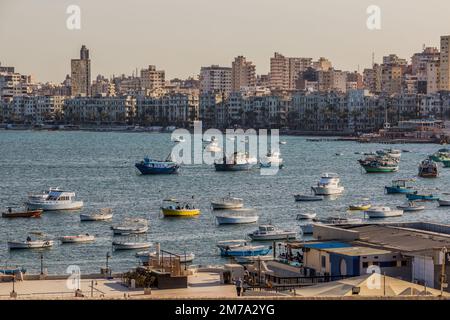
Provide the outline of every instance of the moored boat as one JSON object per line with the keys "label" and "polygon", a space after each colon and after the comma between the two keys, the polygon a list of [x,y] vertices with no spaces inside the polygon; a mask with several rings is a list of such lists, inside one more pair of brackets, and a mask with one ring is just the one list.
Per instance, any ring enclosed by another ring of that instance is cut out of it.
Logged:
{"label": "moored boat", "polygon": [[149,227],[145,225],[137,226],[117,225],[119,226],[111,226],[114,235],[122,235],[141,234],[145,233],[148,231]]}
{"label": "moored boat", "polygon": [[272,248],[261,245],[248,245],[245,240],[231,240],[229,241],[219,241],[217,245],[219,249],[222,256],[259,256],[268,254]]}
{"label": "moored boat", "polygon": [[114,250],[129,250],[146,249],[152,246],[153,245],[149,242],[139,242],[117,241],[113,241],[112,243]]}
{"label": "moored boat", "polygon": [[97,212],[85,214],[80,214],[80,220],[83,221],[102,221],[111,220],[113,216],[111,208],[102,208]]}
{"label": "moored boat", "polygon": [[169,217],[177,217],[196,216],[200,214],[200,209],[195,206],[192,202],[188,201],[181,201],[174,199],[164,199],[161,208],[162,212],[164,216]]}
{"label": "moored boat", "polygon": [[406,204],[397,206],[397,208],[404,211],[404,212],[408,212],[419,211],[425,210],[425,206],[421,205],[419,205],[413,201],[410,201]]}
{"label": "moored boat", "polygon": [[221,159],[214,162],[215,170],[218,171],[246,171],[250,170],[254,167],[257,162],[256,159],[251,158],[247,155],[243,153],[235,152],[230,156],[225,156]]}
{"label": "moored boat", "polygon": [[27,207],[32,210],[41,209],[45,211],[58,210],[74,210],[79,209],[83,207],[83,201],[79,201],[75,200],[75,193],[70,191],[65,191],[58,188],[50,188],[49,190],[44,192],[41,194],[33,194],[28,196],[28,200],[26,202]]}
{"label": "moored boat", "polygon": [[408,185],[408,182],[413,181],[415,181],[412,179],[398,179],[392,181],[392,185],[390,186],[385,186],[385,190],[387,194],[402,194],[413,193],[414,189]]}
{"label": "moored boat", "polygon": [[81,235],[68,236],[64,236],[60,237],[61,244],[62,243],[80,243],[91,242],[95,240],[95,236],[87,234],[79,234]]}
{"label": "moored boat", "polygon": [[228,196],[229,197],[225,197],[211,201],[211,205],[214,210],[233,209],[239,209],[243,207],[244,203],[243,199],[241,198],[234,197]]}
{"label": "moored boat", "polygon": [[245,224],[254,223],[258,221],[259,217],[254,210],[240,209],[236,209],[238,210],[229,211],[215,215],[217,221],[219,225],[226,224]]}
{"label": "moored boat", "polygon": [[149,157],[145,157],[143,161],[135,164],[135,167],[139,170],[142,175],[159,174],[177,174],[180,167],[176,162],[172,161],[169,155],[166,160],[160,160],[150,159]]}
{"label": "moored boat", "polygon": [[8,248],[12,250],[15,249],[32,249],[49,248],[53,246],[55,241],[46,239],[42,240],[31,240],[30,238],[25,241],[8,241]]}
{"label": "moored boat", "polygon": [[316,218],[317,214],[315,213],[298,213],[296,219],[299,220],[307,220]]}
{"label": "moored boat", "polygon": [[306,202],[311,201],[321,201],[325,199],[321,196],[312,195],[308,195],[296,194],[298,195],[294,195],[295,201],[301,202],[304,201]]}
{"label": "moored boat", "polygon": [[441,206],[450,206],[450,200],[439,199],[438,202],[440,207]]}
{"label": "moored boat", "polygon": [[349,205],[349,210],[354,211],[363,211],[369,209],[371,206],[371,204],[356,204],[352,205]]}
{"label": "moored boat", "polygon": [[366,157],[368,158],[357,160],[367,173],[386,173],[397,172],[399,169],[399,163],[398,159],[387,157],[377,156],[373,157],[373,156]]}
{"label": "moored boat", "polygon": [[403,214],[403,210],[394,210],[388,207],[382,206],[378,206],[380,207],[373,207],[368,210],[367,209],[364,213],[370,218],[380,218],[395,217],[402,216]]}
{"label": "moored boat", "polygon": [[444,167],[446,168],[450,168],[450,160],[443,160],[442,162]]}
{"label": "moored boat", "polygon": [[296,231],[284,230],[279,229],[272,225],[260,225],[257,230],[247,235],[251,238],[251,239],[256,241],[277,240],[282,240],[295,239],[296,237]]}
{"label": "moored boat", "polygon": [[[144,264],[148,264],[151,258],[152,259],[156,259],[157,258],[157,254],[156,250],[155,252],[144,251],[142,252],[138,252],[136,253],[136,257],[140,259],[140,261]],[[181,264],[182,263],[188,263],[192,262],[195,258],[195,254],[191,252],[192,253],[175,253],[174,255],[179,258]]]}
{"label": "moored boat", "polygon": [[316,186],[311,187],[316,196],[320,196],[335,195],[342,194],[344,190],[344,187],[340,185],[340,179],[338,175],[334,173],[323,173],[319,181]]}
{"label": "moored boat", "polygon": [[419,194],[416,190],[414,193],[406,194],[407,199],[412,201],[415,200],[430,201],[439,200],[439,197],[436,196],[432,194]]}
{"label": "moored boat", "polygon": [[263,168],[268,168],[275,167],[282,168],[283,166],[283,160],[280,153],[281,152],[275,151],[271,152],[268,152],[266,156],[261,159],[260,163],[260,167]]}
{"label": "moored boat", "polygon": [[426,178],[436,178],[438,175],[438,168],[437,163],[430,159],[426,159],[420,163],[418,175],[421,177]]}
{"label": "moored boat", "polygon": [[2,215],[3,218],[37,218],[41,217],[43,210],[40,209],[36,210],[30,210],[28,209],[24,211],[14,211],[13,212],[12,207],[8,207],[6,212],[3,212]]}

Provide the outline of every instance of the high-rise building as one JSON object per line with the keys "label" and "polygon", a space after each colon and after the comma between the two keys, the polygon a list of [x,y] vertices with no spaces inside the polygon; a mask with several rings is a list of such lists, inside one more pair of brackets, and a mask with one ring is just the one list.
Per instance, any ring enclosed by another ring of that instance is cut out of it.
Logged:
{"label": "high-rise building", "polygon": [[245,56],[238,56],[232,63],[232,91],[237,92],[243,87],[252,88],[256,87],[256,69],[255,65],[251,62],[246,60]]}
{"label": "high-rise building", "polygon": [[232,86],[232,68],[228,67],[221,67],[217,65],[213,65],[209,67],[202,67],[200,73],[200,91],[203,93],[223,93],[227,94],[231,92]]}
{"label": "high-rise building", "polygon": [[294,90],[296,87],[296,82],[299,76],[299,73],[304,71],[312,65],[312,58],[292,58],[286,57],[279,53],[275,52],[274,56],[270,60],[270,88],[274,90]]}
{"label": "high-rise building", "polygon": [[382,74],[381,65],[374,63],[371,69],[365,69],[363,73],[363,78],[364,88],[368,89],[369,91],[373,93],[377,93],[381,92],[381,80]]}
{"label": "high-rise building", "polygon": [[149,65],[148,69],[142,69],[140,72],[141,80],[141,84],[144,89],[155,90],[153,89],[158,89],[164,87],[165,81],[165,71],[163,70],[156,70],[156,67],[153,65]]}
{"label": "high-rise building", "polygon": [[441,40],[440,61],[440,89],[446,91],[450,91],[450,73],[449,52],[450,36],[441,36]]}
{"label": "high-rise building", "polygon": [[71,95],[74,96],[90,96],[91,74],[91,69],[89,55],[89,50],[83,44],[80,51],[80,59],[71,59],[71,86],[72,84]]}

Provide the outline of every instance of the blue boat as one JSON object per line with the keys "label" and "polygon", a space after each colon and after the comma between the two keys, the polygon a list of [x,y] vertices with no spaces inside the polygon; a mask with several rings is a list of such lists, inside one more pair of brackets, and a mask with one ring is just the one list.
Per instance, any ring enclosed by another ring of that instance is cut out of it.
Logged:
{"label": "blue boat", "polygon": [[391,186],[385,186],[385,190],[387,194],[407,194],[414,193],[414,189],[407,185],[407,182],[412,181],[414,180],[410,179],[400,179],[398,180],[393,180]]}
{"label": "blue boat", "polygon": [[248,245],[245,240],[232,240],[230,241],[222,241],[217,245],[220,250],[221,256],[231,257],[240,256],[254,256],[267,255],[272,248],[261,245]]}
{"label": "blue boat", "polygon": [[26,273],[26,269],[16,267],[18,268],[10,268],[0,269],[0,274],[9,275],[14,275],[20,272],[25,273]]}
{"label": "blue boat", "polygon": [[415,193],[407,194],[406,195],[407,199],[413,201],[413,200],[417,200],[430,201],[439,200],[439,198],[431,194],[418,194],[417,191]]}
{"label": "blue boat", "polygon": [[173,174],[177,173],[180,167],[177,163],[170,160],[170,157],[164,161],[152,159],[147,157],[142,161],[134,165],[143,175],[154,174]]}

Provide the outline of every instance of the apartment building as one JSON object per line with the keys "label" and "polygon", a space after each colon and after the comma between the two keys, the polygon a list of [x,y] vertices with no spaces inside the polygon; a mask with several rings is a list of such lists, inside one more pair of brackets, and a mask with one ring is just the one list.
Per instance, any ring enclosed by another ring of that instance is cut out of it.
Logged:
{"label": "apartment building", "polygon": [[237,92],[244,88],[254,89],[256,86],[256,69],[255,65],[251,62],[246,60],[245,56],[238,56],[232,63],[232,91]]}
{"label": "apartment building", "polygon": [[208,67],[202,67],[200,71],[200,91],[203,93],[224,93],[229,94],[232,90],[232,68],[228,67],[222,67],[217,65],[213,65]]}

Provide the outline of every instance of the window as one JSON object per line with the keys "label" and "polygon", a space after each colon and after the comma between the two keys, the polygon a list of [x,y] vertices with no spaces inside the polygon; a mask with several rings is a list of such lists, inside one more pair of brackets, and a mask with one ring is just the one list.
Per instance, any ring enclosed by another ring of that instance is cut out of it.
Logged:
{"label": "window", "polygon": [[402,260],[401,263],[402,268],[403,266],[407,266],[407,261],[406,260]]}
{"label": "window", "polygon": [[323,256],[321,258],[321,264],[322,268],[326,268],[326,258],[327,257]]}
{"label": "window", "polygon": [[368,268],[368,262],[363,262],[362,265],[363,268]]}

